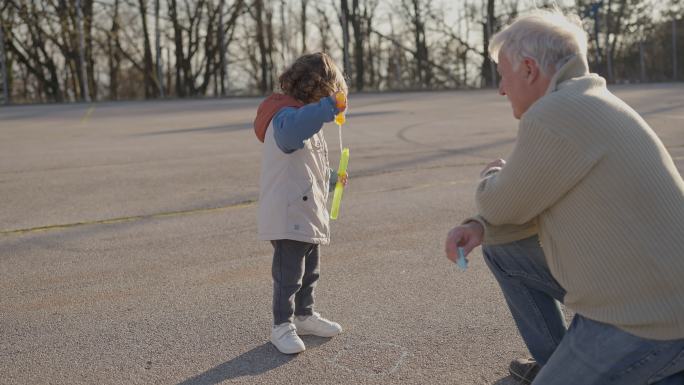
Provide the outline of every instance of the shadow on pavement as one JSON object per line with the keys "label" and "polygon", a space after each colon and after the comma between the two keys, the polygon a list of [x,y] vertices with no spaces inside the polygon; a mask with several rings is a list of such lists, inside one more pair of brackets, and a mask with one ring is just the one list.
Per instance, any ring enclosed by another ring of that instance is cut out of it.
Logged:
{"label": "shadow on pavement", "polygon": [[[246,352],[235,358],[177,384],[178,385],[209,385],[218,384],[224,381],[244,376],[252,376],[262,374],[286,364],[298,356],[279,353],[269,341]],[[314,348],[326,343],[330,339],[310,336],[302,337],[308,349]]]}
{"label": "shadow on pavement", "polygon": [[516,379],[509,375],[509,376],[499,379],[498,381],[493,384],[495,385],[516,385],[520,384]]}
{"label": "shadow on pavement", "polygon": [[161,135],[178,134],[195,133],[193,132],[217,133],[232,132],[251,129],[253,128],[253,122],[242,122],[244,123],[224,124],[211,126],[188,128],[175,129],[171,130],[166,130],[136,134],[135,136],[146,136]]}
{"label": "shadow on pavement", "polygon": [[[197,133],[201,132],[208,133],[218,133],[233,132],[245,130],[249,130],[253,128],[253,122],[247,122],[200,127],[186,128],[159,131],[136,134],[136,136],[146,136],[161,135],[178,134]],[[397,112],[395,111],[373,111],[369,112],[362,112],[350,113],[348,117],[363,117],[390,114]]]}

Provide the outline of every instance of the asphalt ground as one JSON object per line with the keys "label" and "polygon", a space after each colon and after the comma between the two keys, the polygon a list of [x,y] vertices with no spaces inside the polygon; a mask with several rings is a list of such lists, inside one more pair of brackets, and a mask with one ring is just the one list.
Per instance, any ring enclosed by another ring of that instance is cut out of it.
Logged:
{"label": "asphalt ground", "polygon": [[[443,243],[448,230],[474,211],[473,194],[479,171],[489,161],[507,155],[513,147],[517,126],[507,102],[493,90],[352,95],[343,142],[350,150],[350,183],[345,193],[339,220],[332,223],[332,244],[322,249],[322,275],[317,290],[317,311],[343,325],[344,333],[332,339],[305,337],[307,351],[296,356],[283,356],[268,342],[271,320],[271,245],[256,239],[256,214],[261,147],[250,128],[259,99],[235,99],[0,107],[0,382],[4,384],[465,384],[514,384],[506,371],[509,360],[527,355],[498,287],[476,249],[465,273],[444,258]],[[614,87],[614,91],[644,116],[666,145],[680,170],[684,167],[684,83]],[[333,168],[339,160],[337,130],[331,123],[325,129]]]}

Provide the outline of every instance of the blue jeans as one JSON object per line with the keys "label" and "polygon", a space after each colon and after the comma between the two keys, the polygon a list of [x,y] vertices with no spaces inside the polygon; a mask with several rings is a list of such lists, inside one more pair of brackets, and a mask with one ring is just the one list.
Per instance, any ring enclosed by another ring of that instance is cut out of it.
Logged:
{"label": "blue jeans", "polygon": [[644,339],[625,332],[611,325],[591,320],[577,314],[567,330],[560,304],[565,296],[565,291],[551,275],[538,239],[534,236],[520,241],[497,245],[483,245],[483,253],[487,264],[497,280],[520,333],[531,354],[542,367],[533,384],[538,385],[601,385],[605,384],[638,385],[654,384],[663,385],[684,385],[684,339],[664,341]]}

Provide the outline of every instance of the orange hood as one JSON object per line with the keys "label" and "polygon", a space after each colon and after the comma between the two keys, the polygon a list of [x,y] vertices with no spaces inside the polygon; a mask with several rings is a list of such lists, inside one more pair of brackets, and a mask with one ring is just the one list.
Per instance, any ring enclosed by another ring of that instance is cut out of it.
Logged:
{"label": "orange hood", "polygon": [[257,114],[254,123],[254,127],[255,133],[260,142],[264,142],[266,131],[274,115],[281,109],[285,107],[293,107],[298,108],[303,106],[304,104],[295,99],[291,96],[277,93],[274,93],[262,101],[257,110]]}

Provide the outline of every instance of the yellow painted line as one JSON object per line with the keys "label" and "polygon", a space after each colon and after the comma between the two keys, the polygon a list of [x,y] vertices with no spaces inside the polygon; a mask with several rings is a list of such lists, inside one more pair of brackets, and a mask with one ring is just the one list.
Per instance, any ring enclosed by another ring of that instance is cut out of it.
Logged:
{"label": "yellow painted line", "polygon": [[9,230],[4,230],[0,231],[0,235],[15,235],[29,233],[41,232],[64,229],[81,226],[105,224],[112,224],[136,221],[146,219],[153,219],[204,213],[216,212],[253,206],[257,201],[246,201],[241,203],[220,207],[179,211],[146,215],[123,217],[100,220],[87,221],[65,224],[50,225],[30,228]]}
{"label": "yellow painted line", "polygon": [[83,124],[87,122],[89,119],[95,108],[95,105],[91,105],[88,109],[84,115],[81,119],[81,123]]}

